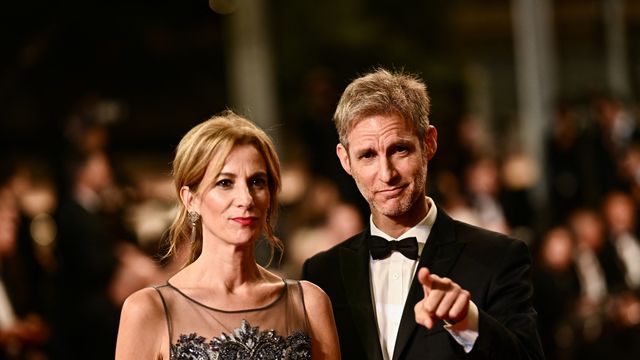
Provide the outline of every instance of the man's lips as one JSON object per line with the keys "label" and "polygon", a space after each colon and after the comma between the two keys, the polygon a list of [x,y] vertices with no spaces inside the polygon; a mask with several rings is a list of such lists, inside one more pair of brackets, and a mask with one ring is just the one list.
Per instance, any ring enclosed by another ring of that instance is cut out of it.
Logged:
{"label": "man's lips", "polygon": [[254,224],[257,220],[257,217],[235,217],[237,218],[232,218],[232,220],[244,226],[250,226]]}
{"label": "man's lips", "polygon": [[395,196],[401,193],[406,187],[406,185],[402,185],[404,186],[398,186],[386,189],[382,189],[377,191],[379,194],[390,197]]}

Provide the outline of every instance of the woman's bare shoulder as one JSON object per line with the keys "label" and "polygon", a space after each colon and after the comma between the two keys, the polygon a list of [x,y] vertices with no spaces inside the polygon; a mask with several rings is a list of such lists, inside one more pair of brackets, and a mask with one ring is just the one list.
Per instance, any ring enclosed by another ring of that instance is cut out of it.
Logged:
{"label": "woman's bare shoulder", "polygon": [[124,302],[122,310],[122,316],[133,320],[144,321],[157,321],[165,318],[163,301],[160,295],[156,289],[151,287],[147,287],[139,290],[130,295]]}
{"label": "woman's bare shoulder", "polygon": [[143,288],[130,295],[125,301],[122,310],[116,350],[116,360],[138,359],[142,358],[155,359],[168,358],[168,344],[167,325],[163,302],[157,290],[153,288]]}
{"label": "woman's bare shoulder", "polygon": [[304,295],[305,306],[308,316],[312,341],[313,359],[340,359],[340,350],[334,318],[330,299],[326,293],[318,286],[308,281],[300,281]]}
{"label": "woman's bare shoulder", "polygon": [[331,303],[326,293],[317,285],[313,283],[306,280],[301,280],[300,282],[304,296],[305,303],[308,310],[315,308],[321,308],[325,309],[331,306]]}

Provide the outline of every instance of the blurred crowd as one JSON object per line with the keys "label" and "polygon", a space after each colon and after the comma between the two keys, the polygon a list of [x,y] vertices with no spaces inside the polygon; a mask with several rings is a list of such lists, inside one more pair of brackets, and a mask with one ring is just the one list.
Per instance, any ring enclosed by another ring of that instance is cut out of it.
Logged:
{"label": "blurred crowd", "polygon": [[633,359],[640,357],[640,232],[638,215],[640,174],[640,142],[637,110],[614,97],[601,95],[593,98],[586,109],[569,103],[558,104],[546,145],[546,163],[548,194],[548,218],[533,247],[535,251],[534,283],[541,334],[550,359],[600,359],[604,358]]}
{"label": "blurred crowd", "polygon": [[458,123],[457,145],[448,162],[438,164],[433,193],[448,212],[455,218],[519,238],[528,243],[533,257],[534,302],[539,315],[539,328],[547,359],[636,359],[640,357],[640,244],[638,183],[640,179],[640,132],[637,109],[612,96],[599,93],[586,101],[557,103],[544,144],[545,155],[543,164],[536,164],[506,140],[498,141],[472,116],[463,116]]}
{"label": "blurred crowd", "polygon": [[47,359],[80,358],[113,359],[120,309],[126,297],[139,288],[163,281],[171,271],[171,263],[160,264],[153,256],[157,249],[144,248],[143,236],[136,236],[130,222],[133,217],[124,213],[134,211],[136,203],[144,200],[144,190],[127,193],[130,189],[118,180],[109,149],[109,127],[93,105],[71,116],[64,130],[64,141],[54,154],[38,159],[9,152],[2,154],[0,174],[0,348],[0,359]]}
{"label": "blurred crowd", "polygon": [[[504,136],[499,136],[473,113],[451,120],[454,130],[449,138],[443,136],[429,175],[429,194],[454,218],[520,238],[529,244],[535,264],[532,273],[541,334],[548,359],[638,358],[640,354],[640,227],[638,221],[640,198],[640,132],[637,109],[613,97],[600,95],[586,101],[558,103],[544,144],[545,162],[537,164]],[[0,182],[0,359],[55,359],[83,357],[113,359],[120,307],[127,296],[141,287],[164,283],[185,261],[180,252],[168,259],[161,256],[167,229],[176,211],[168,161],[119,154],[116,158],[110,145],[109,118],[115,115],[94,102],[70,115],[60,149],[45,161],[10,153],[1,155]],[[291,111],[284,144],[281,204],[278,233],[286,248],[269,265],[283,276],[297,279],[303,260],[359,232],[368,220],[368,211],[351,179],[342,171],[334,151],[338,140],[331,119],[337,93],[327,72],[310,72],[303,98],[305,102]],[[269,263],[269,249],[258,247],[258,257]],[[443,119],[432,119],[437,128]]]}

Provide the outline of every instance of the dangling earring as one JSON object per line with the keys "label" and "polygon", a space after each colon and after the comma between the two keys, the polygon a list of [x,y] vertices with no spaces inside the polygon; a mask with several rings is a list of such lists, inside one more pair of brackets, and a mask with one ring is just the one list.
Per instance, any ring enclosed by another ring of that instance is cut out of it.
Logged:
{"label": "dangling earring", "polygon": [[196,231],[196,224],[197,222],[200,218],[200,214],[194,211],[189,211],[187,215],[192,227],[192,229],[190,239],[192,243],[195,241]]}

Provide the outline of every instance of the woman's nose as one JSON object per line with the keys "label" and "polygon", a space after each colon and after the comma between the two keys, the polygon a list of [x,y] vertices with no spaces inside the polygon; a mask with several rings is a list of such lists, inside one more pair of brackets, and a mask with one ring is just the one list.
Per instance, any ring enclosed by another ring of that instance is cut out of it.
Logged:
{"label": "woman's nose", "polygon": [[253,195],[251,191],[247,185],[242,185],[237,187],[238,190],[236,196],[236,201],[239,206],[247,207],[251,207],[253,205],[254,201]]}

